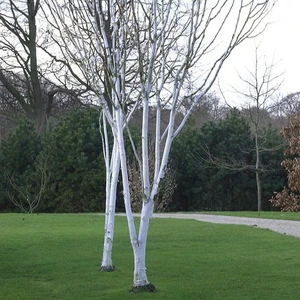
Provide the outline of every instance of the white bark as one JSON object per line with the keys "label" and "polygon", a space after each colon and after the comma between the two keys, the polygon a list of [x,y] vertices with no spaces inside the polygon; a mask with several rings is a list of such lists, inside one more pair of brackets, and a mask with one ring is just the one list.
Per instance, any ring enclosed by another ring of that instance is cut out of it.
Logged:
{"label": "white bark", "polygon": [[[118,178],[120,167],[120,161],[119,154],[116,143],[115,143],[113,147],[112,155],[110,164],[106,166],[106,196],[105,219],[104,244],[103,249],[103,254],[101,266],[100,271],[114,271],[114,266],[112,260],[112,251],[114,234],[115,216],[116,201],[116,197]],[[107,164],[108,157],[106,155],[105,159]],[[109,151],[108,146],[106,151]]]}
{"label": "white bark", "polygon": [[138,243],[136,231],[134,221],[133,215],[131,207],[130,198],[129,184],[127,166],[127,162],[125,146],[124,142],[123,129],[123,116],[122,112],[119,108],[116,112],[117,137],[118,145],[118,149],[120,157],[121,168],[123,187],[123,192],[125,208],[127,218],[130,237],[131,243],[134,249]]}
{"label": "white bark", "polygon": [[146,272],[146,245],[148,233],[149,226],[153,211],[154,205],[154,200],[150,200],[146,202],[143,202],[143,206],[141,214],[139,233],[138,242],[137,246],[134,249],[134,282],[133,286],[136,287],[145,286],[149,284]]}

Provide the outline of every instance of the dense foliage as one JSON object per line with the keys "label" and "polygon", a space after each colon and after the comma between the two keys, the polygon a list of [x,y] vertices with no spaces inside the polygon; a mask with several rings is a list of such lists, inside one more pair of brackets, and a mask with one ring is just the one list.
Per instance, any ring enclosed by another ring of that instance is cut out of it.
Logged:
{"label": "dense foliage", "polygon": [[[102,155],[102,147],[98,124],[98,111],[94,109],[81,109],[67,114],[51,125],[47,132],[37,135],[33,124],[27,121],[21,121],[18,128],[1,144],[0,161],[1,170],[0,177],[0,211],[19,211],[12,203],[7,195],[12,194],[16,197],[20,197],[20,191],[13,188],[6,174],[10,174],[17,185],[28,191],[32,197],[40,191],[40,185],[38,179],[38,167],[41,161],[45,162],[44,167],[47,174],[47,183],[43,191],[40,203],[36,210],[42,212],[80,212],[103,211],[105,200],[105,168]],[[175,140],[171,154],[170,167],[175,175],[175,190],[172,201],[168,203],[168,210],[173,211],[212,210],[257,210],[256,196],[254,139],[247,121],[237,110],[233,110],[224,117],[217,120],[207,122],[200,128],[196,127],[197,122],[192,119]],[[273,192],[282,190],[285,183],[286,174],[280,164],[283,158],[283,148],[277,145],[285,145],[276,129],[267,126],[263,135],[265,151],[261,153],[262,167],[263,210],[273,208],[268,200],[272,196]],[[118,202],[117,206],[119,210],[123,208],[122,199],[122,191],[117,194]],[[139,134],[139,130],[135,127],[131,129],[134,140]],[[165,193],[162,188],[159,197],[163,197]],[[127,146],[131,142],[126,138]]]}
{"label": "dense foliage", "polygon": [[[177,189],[171,207],[174,210],[257,210],[256,196],[254,140],[249,126],[245,118],[241,117],[238,110],[234,110],[223,119],[215,123],[211,122],[206,123],[201,129],[197,129],[191,124],[184,129],[176,141],[171,154],[172,161],[176,162],[177,172]],[[262,154],[262,163],[265,169],[262,175],[263,195],[263,209],[270,209],[271,207],[268,201],[273,191],[280,189],[284,183],[285,175],[280,165],[282,149],[273,146],[279,144],[280,136],[273,130],[269,129],[264,138],[269,140],[265,143],[266,149],[270,150]]]}
{"label": "dense foliage", "polygon": [[[11,210],[15,209],[10,200],[13,199],[20,202],[25,200],[21,198],[23,192],[25,197],[30,197],[32,194],[37,193],[37,188],[34,181],[33,175],[35,172],[36,162],[40,149],[40,137],[38,136],[32,123],[25,119],[20,121],[18,128],[10,134],[7,140],[1,144],[0,161],[0,170],[1,168],[0,177],[0,207],[1,211]],[[17,190],[18,187],[20,191]]]}
{"label": "dense foliage", "polygon": [[98,127],[98,114],[97,110],[87,109],[89,110],[76,110],[62,118],[59,123],[52,128],[43,136],[41,153],[48,158],[48,169],[50,173],[50,179],[41,209],[48,212],[76,212],[97,211],[104,209],[105,195],[105,173],[104,164],[102,156],[102,149],[101,140]]}
{"label": "dense foliage", "polygon": [[[49,177],[38,211],[49,212],[75,212],[98,211],[103,209],[105,200],[105,170],[103,165],[101,141],[98,126],[98,114],[97,110],[89,109],[84,110],[76,110],[60,119],[56,124],[45,133],[39,136],[36,133],[32,124],[27,121],[21,122],[17,130],[2,144],[1,151],[1,164],[6,171],[12,174],[18,184],[30,176],[34,166],[38,158],[43,157],[47,162],[46,166]],[[12,189],[10,184],[2,173],[1,182],[2,189],[1,200],[1,210],[11,210],[7,191]]]}

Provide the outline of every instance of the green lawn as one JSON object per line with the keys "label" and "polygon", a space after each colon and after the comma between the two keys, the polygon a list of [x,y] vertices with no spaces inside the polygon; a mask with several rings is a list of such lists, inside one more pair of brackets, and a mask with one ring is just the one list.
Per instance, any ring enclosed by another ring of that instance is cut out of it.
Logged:
{"label": "green lawn", "polygon": [[206,214],[212,214],[217,215],[232,216],[243,217],[258,218],[277,219],[290,220],[294,220],[299,221],[300,219],[300,212],[285,212],[265,211],[258,212],[256,211],[220,211],[216,212],[216,211],[209,212],[205,211],[206,212],[199,212],[197,213]]}
{"label": "green lawn", "polygon": [[236,300],[299,299],[300,265],[300,239],[283,235],[266,230],[243,226],[210,224],[192,220],[153,219],[149,233],[147,259],[148,277],[157,289],[155,294],[134,294],[130,292],[133,274],[133,260],[125,217],[117,217],[114,255],[115,273],[101,273],[97,271],[100,266],[104,221],[103,217],[95,214],[44,214],[36,215],[14,214],[0,214],[0,299],[37,299],[41,300],[88,299],[192,299],[223,300],[232,299]]}

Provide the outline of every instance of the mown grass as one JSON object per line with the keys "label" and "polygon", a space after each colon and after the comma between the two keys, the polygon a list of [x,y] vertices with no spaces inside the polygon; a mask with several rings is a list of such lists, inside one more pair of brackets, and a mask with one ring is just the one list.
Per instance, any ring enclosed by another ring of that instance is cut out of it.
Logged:
{"label": "mown grass", "polygon": [[300,212],[290,212],[260,211],[261,212],[253,211],[209,211],[211,212],[206,211],[204,212],[200,212],[198,213],[219,215],[230,216],[244,217],[257,218],[278,219],[285,220],[292,220],[299,221],[300,219]]}
{"label": "mown grass", "polygon": [[279,234],[271,231],[243,226],[210,224],[192,220],[153,219],[149,233],[147,259],[148,276],[157,289],[157,293],[135,294],[129,292],[132,284],[133,262],[131,247],[129,242],[126,218],[117,216],[114,255],[115,273],[101,273],[97,271],[100,266],[104,221],[103,216],[92,214],[76,215],[72,214],[48,215],[0,214],[1,233],[0,238],[0,299],[102,299],[227,299],[241,300],[268,299],[299,299],[300,263],[299,251],[300,239]]}

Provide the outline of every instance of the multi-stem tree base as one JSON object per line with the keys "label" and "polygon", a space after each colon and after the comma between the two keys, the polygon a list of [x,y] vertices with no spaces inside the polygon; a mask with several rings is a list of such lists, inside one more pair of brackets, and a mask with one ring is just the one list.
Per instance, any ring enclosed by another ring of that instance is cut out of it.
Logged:
{"label": "multi-stem tree base", "polygon": [[111,265],[107,265],[109,266],[101,266],[99,270],[101,272],[113,272],[115,270],[115,266]]}
{"label": "multi-stem tree base", "polygon": [[156,290],[154,285],[150,283],[149,284],[142,286],[133,286],[131,291],[136,293],[139,292],[155,292],[155,290]]}

